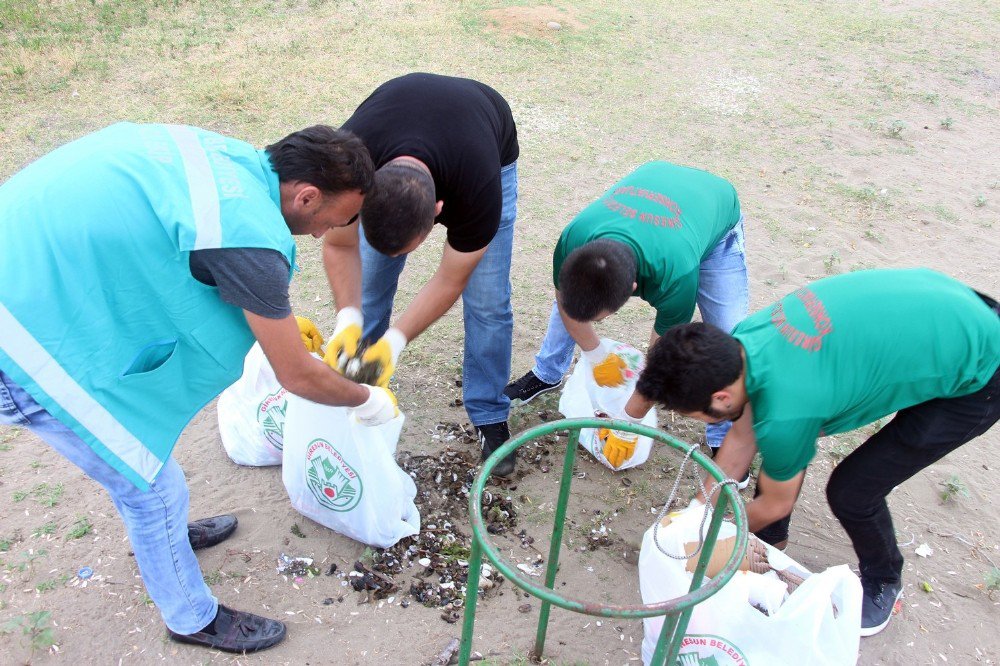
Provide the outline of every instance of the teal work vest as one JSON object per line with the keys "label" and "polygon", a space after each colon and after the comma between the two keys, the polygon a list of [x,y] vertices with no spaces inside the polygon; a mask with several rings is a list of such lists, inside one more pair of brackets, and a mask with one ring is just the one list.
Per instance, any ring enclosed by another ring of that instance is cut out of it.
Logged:
{"label": "teal work vest", "polygon": [[74,141],[32,163],[0,187],[0,367],[44,407],[139,488],[145,490],[167,460],[183,428],[202,407],[239,376],[253,337],[241,309],[221,301],[218,290],[196,281],[189,271],[191,250],[240,247],[277,249],[294,266],[295,243],[280,211],[279,183],[265,153],[241,142],[190,126],[118,124]]}

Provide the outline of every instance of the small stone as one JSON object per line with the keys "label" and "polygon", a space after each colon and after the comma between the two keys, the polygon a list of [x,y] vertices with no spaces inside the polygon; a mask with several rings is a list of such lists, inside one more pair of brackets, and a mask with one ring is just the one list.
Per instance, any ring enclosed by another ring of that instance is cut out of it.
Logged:
{"label": "small stone", "polygon": [[431,562],[430,558],[425,557],[418,559],[418,565],[426,567],[430,566]]}
{"label": "small stone", "polygon": [[328,597],[323,600],[322,604],[325,605],[332,605],[335,601],[332,597]]}
{"label": "small stone", "polygon": [[547,23],[547,27],[553,30],[560,30],[562,27],[560,23],[553,21],[551,21]]}
{"label": "small stone", "polygon": [[518,607],[518,611],[522,613],[527,613],[531,611],[531,605],[526,603],[524,604],[523,604]]}

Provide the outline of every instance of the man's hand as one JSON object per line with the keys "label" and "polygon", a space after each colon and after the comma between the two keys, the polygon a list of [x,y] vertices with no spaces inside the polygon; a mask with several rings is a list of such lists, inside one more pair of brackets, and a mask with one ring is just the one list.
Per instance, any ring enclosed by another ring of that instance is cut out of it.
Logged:
{"label": "man's hand", "polygon": [[295,316],[302,341],[306,349],[311,353],[316,353],[320,351],[324,341],[323,336],[313,322],[307,318],[299,316]]}
{"label": "man's hand", "polygon": [[324,362],[336,370],[342,371],[346,361],[356,356],[362,334],[363,317],[361,311],[354,307],[344,307],[338,312],[333,336],[324,356]]}
{"label": "man's hand", "polygon": [[597,348],[590,351],[583,351],[584,356],[592,367],[593,378],[598,385],[604,387],[616,387],[625,384],[625,376],[623,370],[628,367],[625,361],[618,355],[606,351],[603,344],[599,344]]}
{"label": "man's hand", "polygon": [[392,392],[385,388],[376,386],[362,385],[369,389],[369,399],[353,410],[360,423],[366,426],[374,426],[383,424],[396,417],[399,413],[397,400]]}
{"label": "man's hand", "polygon": [[619,430],[612,430],[602,427],[598,432],[598,438],[604,441],[603,454],[610,464],[617,469],[631,458],[635,451],[638,434]]}
{"label": "man's hand", "polygon": [[378,363],[381,367],[381,372],[375,383],[379,386],[384,388],[388,386],[389,381],[394,371],[400,354],[407,343],[407,339],[398,328],[390,328],[381,339],[367,349],[362,356],[362,363]]}

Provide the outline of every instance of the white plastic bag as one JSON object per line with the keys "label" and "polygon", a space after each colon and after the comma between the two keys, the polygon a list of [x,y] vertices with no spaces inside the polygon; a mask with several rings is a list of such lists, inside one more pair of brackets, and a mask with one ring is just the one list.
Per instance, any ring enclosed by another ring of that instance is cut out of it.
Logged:
{"label": "white plastic bag", "polygon": [[217,413],[221,440],[228,456],[237,464],[251,466],[281,465],[285,417],[287,402],[287,392],[279,383],[259,344],[255,343],[245,358],[243,375],[220,395],[217,406]]}
{"label": "white plastic bag", "polygon": [[[813,575],[779,551],[768,546],[768,560],[774,568],[790,570],[806,580],[788,596],[769,616],[750,605],[773,606],[776,575],[739,571],[720,591],[694,608],[679,655],[678,664],[718,663],[739,666],[769,666],[773,664],[793,664],[805,666],[856,664],[860,641],[860,615],[862,592],[859,578],[845,565],[833,567]],[[686,561],[667,557],[655,546],[652,526],[644,536],[639,559],[640,587],[644,604],[656,603],[687,594],[692,576],[685,568]],[[659,544],[670,553],[682,554],[684,542],[696,541],[704,507],[697,506],[673,516],[670,525],[659,529]],[[644,619],[643,663],[649,665],[662,626],[663,617]],[[722,523],[719,539],[735,535],[735,525]]]}
{"label": "white plastic bag", "polygon": [[[593,379],[592,367],[582,355],[562,390],[558,410],[568,418],[593,417],[601,413],[613,416],[620,415],[634,388],[644,365],[644,355],[628,344],[602,338],[601,344],[607,349],[623,358],[628,366],[624,371],[626,383],[618,387],[600,387]],[[596,429],[582,429],[578,443],[599,461],[610,469],[624,470],[641,464],[648,459],[652,446],[651,438],[639,437],[634,454],[618,468],[614,468],[603,455],[603,443],[598,437]],[[652,408],[642,420],[642,424],[655,428],[657,423],[656,409]]]}
{"label": "white plastic bag", "polygon": [[416,488],[412,479],[395,462],[394,455],[404,420],[402,414],[385,424],[369,427],[360,424],[347,408],[320,405],[288,393],[288,409],[286,414],[282,478],[293,507],[302,514],[335,531],[365,544],[383,548],[390,547],[402,538],[419,533],[420,517],[414,502]]}

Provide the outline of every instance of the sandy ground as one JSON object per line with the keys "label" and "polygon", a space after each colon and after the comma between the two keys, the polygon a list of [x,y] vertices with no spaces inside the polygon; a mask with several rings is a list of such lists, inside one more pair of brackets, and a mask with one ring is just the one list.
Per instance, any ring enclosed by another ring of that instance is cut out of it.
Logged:
{"label": "sandy ground", "polygon": [[[757,72],[683,52],[643,62],[644,72],[668,78],[677,71],[698,72],[698,85],[684,91],[682,116],[694,129],[691,138],[665,134],[662,156],[710,167],[739,153],[739,164],[725,170],[737,185],[747,216],[752,306],[757,308],[816,277],[862,267],[927,265],[950,273],[986,292],[1000,294],[998,161],[1000,72],[995,47],[964,58],[954,18],[907,3],[885,3],[872,31],[901,17],[924,32],[947,66],[927,72],[915,64],[881,58],[882,41],[841,69],[830,66],[831,55],[798,58],[795,44],[785,44],[775,63],[796,63],[796,70]],[[296,514],[287,501],[278,469],[242,469],[228,460],[219,442],[214,405],[191,422],[175,452],[190,481],[192,518],[234,512],[241,525],[231,540],[199,555],[206,577],[219,599],[233,606],[281,618],[289,624],[289,640],[265,654],[237,657],[171,643],[142,586],[120,521],[102,490],[28,432],[0,428],[0,539],[0,623],[32,611],[51,610],[57,646],[32,655],[18,635],[0,635],[0,663],[70,663],[419,664],[432,659],[461,628],[441,620],[440,611],[401,601],[364,603],[336,574],[293,582],[275,572],[280,553],[313,557],[321,565],[349,569],[366,549]],[[860,664],[996,663],[1000,658],[1000,593],[988,597],[983,577],[1000,562],[1000,505],[994,492],[1000,430],[996,428],[900,486],[889,498],[906,562],[904,602],[886,632],[862,642]],[[579,110],[588,104],[587,90],[539,101],[526,94],[511,97],[522,135],[521,201],[514,275],[516,323],[514,377],[529,368],[548,314],[547,275],[551,245],[564,221],[631,166],[614,141],[659,142],[657,104],[676,104],[676,93],[647,89],[648,133],[620,137]],[[574,487],[559,590],[604,603],[638,602],[636,548],[670,487],[679,457],[658,449],[647,465],[615,475],[581,454]],[[466,422],[454,380],[460,357],[460,307],[408,350],[398,373],[400,403],[408,418],[400,450],[435,452],[443,445],[431,435],[436,423]],[[823,486],[838,456],[863,440],[863,431],[822,441],[794,517],[789,554],[814,570],[854,561],[853,552],[825,504]],[[554,610],[546,655],[554,663],[637,664],[643,628],[639,622],[602,621]],[[500,663],[523,663],[532,645],[538,603],[507,584],[479,607],[474,648]],[[506,488],[521,510],[519,522],[544,553],[551,527],[556,472],[521,464],[518,478]],[[569,32],[588,21],[570,11],[535,9],[492,14],[498,34],[545,40],[553,20]],[[304,271],[293,295],[297,305],[324,325],[332,321],[315,245],[303,246]],[[892,134],[892,112],[867,107],[879,124],[865,127],[852,106],[881,84],[905,97],[892,108],[908,120],[902,136]],[[639,345],[646,341],[652,313],[635,302],[605,325],[603,333]],[[398,298],[405,302],[438,258],[439,234],[410,260]],[[662,425],[682,439],[698,441],[701,429],[665,414]],[[536,422],[552,400],[516,410],[516,431]],[[497,542],[516,563],[537,557],[518,540],[501,537]],[[603,524],[614,537],[597,550],[578,550],[592,530]],[[942,502],[943,482],[957,475],[969,495]],[[542,140],[560,146],[552,164],[532,160]],[[745,150],[706,136],[734,136],[746,117]],[[92,525],[90,533],[71,539],[68,533],[82,517]],[[970,31],[981,39],[996,27],[996,16]],[[557,65],[537,76],[554,84],[561,82]],[[74,575],[86,565],[96,574],[84,586]],[[842,91],[836,105],[816,92]],[[17,154],[22,161],[39,151],[32,145]],[[941,125],[947,113],[957,118],[953,129]],[[923,543],[933,550],[927,558],[914,553]],[[945,110],[928,91],[954,103]],[[4,145],[28,146],[11,134]],[[776,99],[795,113],[776,113]],[[62,494],[45,502],[54,486]]]}

